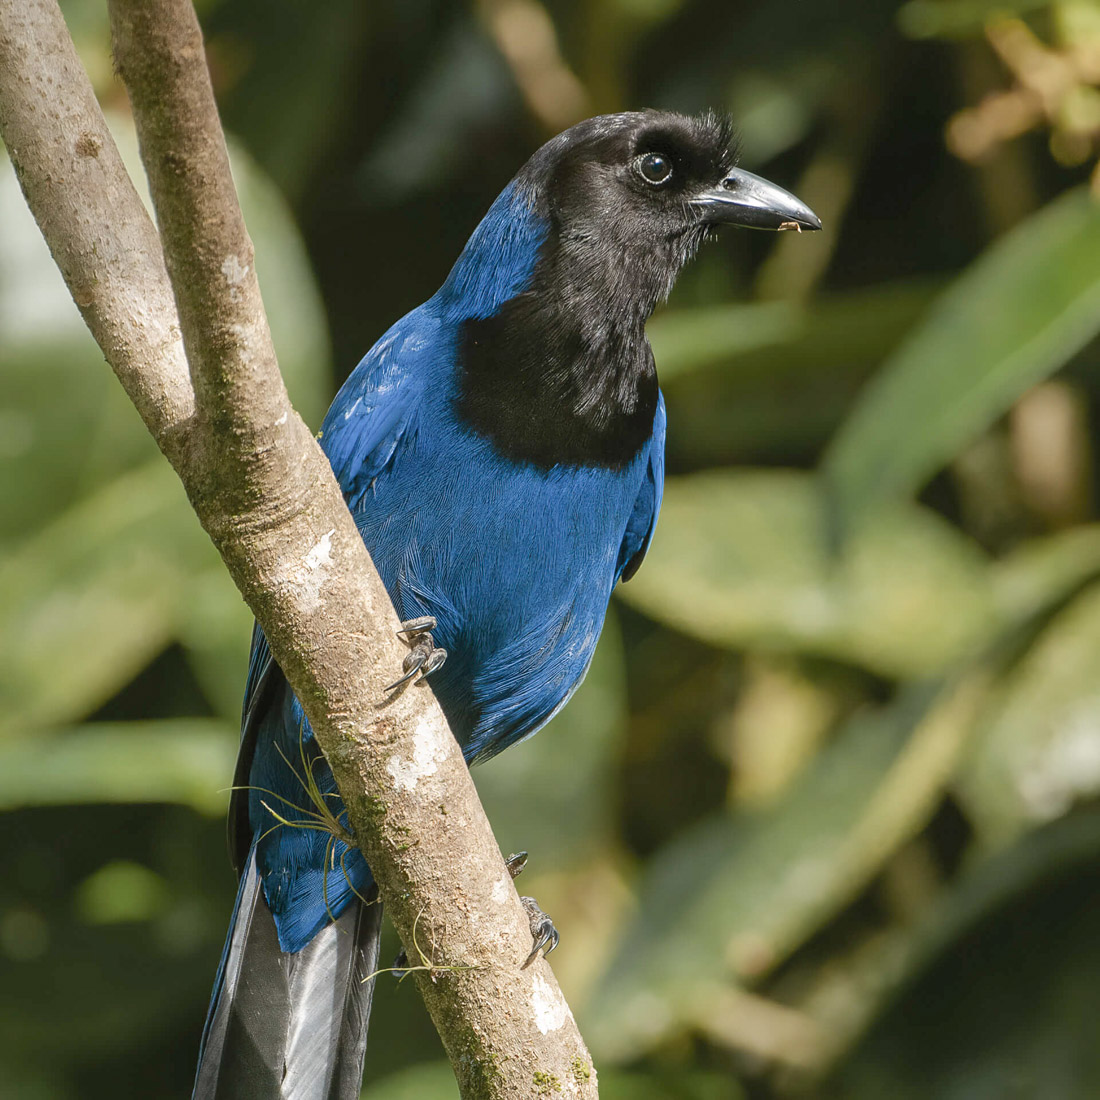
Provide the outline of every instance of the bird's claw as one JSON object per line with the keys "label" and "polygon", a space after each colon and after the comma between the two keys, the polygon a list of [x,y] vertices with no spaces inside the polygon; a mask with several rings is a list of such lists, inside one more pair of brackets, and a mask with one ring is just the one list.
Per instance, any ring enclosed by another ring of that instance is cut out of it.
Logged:
{"label": "bird's claw", "polygon": [[408,635],[413,636],[427,633],[435,629],[437,625],[437,621],[435,617],[431,616],[423,616],[412,619],[403,621],[400,628],[397,632],[398,635]]}
{"label": "bird's claw", "polygon": [[[534,946],[521,968],[527,968],[540,953],[547,955],[557,947],[560,941],[560,935],[551,919],[539,906],[534,898],[527,896],[520,896],[520,900],[528,917]],[[523,851],[509,856],[504,862],[513,880],[523,871],[528,860],[528,853]],[[392,970],[397,980],[401,980],[407,971],[408,963],[407,951],[403,948],[393,962]]]}
{"label": "bird's claw", "polygon": [[400,982],[405,977],[408,972],[408,958],[406,950],[403,946],[401,950],[394,960],[391,969],[396,981]]}
{"label": "bird's claw", "polygon": [[443,665],[447,657],[447,650],[435,647],[430,631],[438,624],[433,616],[425,616],[403,622],[398,633],[410,648],[403,662],[403,676],[393,683],[387,686],[385,690],[389,692],[403,685],[419,672],[422,679]]}
{"label": "bird's claw", "polygon": [[529,966],[540,954],[547,955],[558,946],[560,935],[549,916],[540,908],[534,898],[521,895],[520,900],[528,915],[533,942],[532,950],[523,964],[522,968]]}
{"label": "bird's claw", "polygon": [[[520,895],[520,900],[528,916],[533,942],[533,947],[522,968],[528,967],[540,953],[547,955],[558,946],[560,936],[551,919],[539,906],[534,898]],[[524,870],[528,860],[528,852],[522,851],[511,855],[505,861],[506,867],[513,880]]]}

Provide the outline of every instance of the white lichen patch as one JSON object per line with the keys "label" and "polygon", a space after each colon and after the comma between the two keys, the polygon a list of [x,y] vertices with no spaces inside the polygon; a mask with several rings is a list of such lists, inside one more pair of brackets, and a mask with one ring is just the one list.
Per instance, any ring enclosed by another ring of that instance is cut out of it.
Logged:
{"label": "white lichen patch", "polygon": [[550,986],[541,975],[535,973],[532,986],[532,1004],[535,1023],[543,1035],[561,1028],[571,1017],[571,1013],[561,993]]}
{"label": "white lichen patch", "polygon": [[275,578],[277,584],[291,587],[307,612],[312,612],[320,606],[322,589],[332,562],[332,540],[336,529],[331,529],[308,551],[300,563],[292,563],[284,567]]}
{"label": "white lichen patch", "polygon": [[398,754],[391,755],[387,762],[386,767],[393,780],[394,789],[398,791],[413,791],[419,781],[436,773],[439,765],[447,756],[447,745],[432,724],[426,718],[421,718],[413,735],[413,755],[411,760],[404,759]]}
{"label": "white lichen patch", "polygon": [[332,538],[335,533],[335,529],[330,529],[307,554],[305,558],[305,566],[311,571],[328,568],[332,561],[331,550]]}
{"label": "white lichen patch", "polygon": [[231,254],[222,262],[221,271],[228,284],[232,286],[237,286],[246,278],[249,272],[249,265],[242,264],[237,254]]}
{"label": "white lichen patch", "polygon": [[249,265],[241,263],[237,255],[231,254],[222,262],[221,271],[230,289],[230,300],[235,301],[239,300],[241,294],[240,285],[245,279],[249,272]]}
{"label": "white lichen patch", "polygon": [[490,896],[493,903],[499,905],[506,903],[508,901],[511,891],[511,878],[506,874],[502,874],[494,883],[492,887]]}

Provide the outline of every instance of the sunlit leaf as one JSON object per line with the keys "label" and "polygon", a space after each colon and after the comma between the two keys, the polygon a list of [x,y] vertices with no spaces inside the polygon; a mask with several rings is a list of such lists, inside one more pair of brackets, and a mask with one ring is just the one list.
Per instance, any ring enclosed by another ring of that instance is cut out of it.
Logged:
{"label": "sunlit leaf", "polygon": [[1012,14],[1023,14],[1048,6],[1050,0],[909,0],[898,10],[898,23],[904,33],[914,38],[947,37],[975,37],[980,35],[985,24],[991,17]]}
{"label": "sunlit leaf", "polygon": [[216,719],[165,719],[126,723],[94,723],[21,738],[0,740],[0,810],[12,810],[20,807],[120,802],[169,802],[185,804],[207,814],[221,814],[226,808],[237,746],[237,728]]}
{"label": "sunlit leaf", "polygon": [[806,304],[789,302],[671,309],[653,319],[648,328],[669,410],[668,448],[670,463],[691,467],[759,462],[770,456],[789,462],[791,455],[815,458],[856,400],[860,388],[923,312],[941,283],[909,280],[824,296]]}
{"label": "sunlit leaf", "polygon": [[1100,790],[1100,590],[1094,585],[1055,619],[1007,677],[1000,700],[958,781],[960,793],[986,844],[1001,845],[1021,831],[1065,814],[1077,801],[1094,797]]}
{"label": "sunlit leaf", "polygon": [[1008,555],[993,564],[991,574],[995,602],[1006,621],[1023,621],[1054,606],[1100,573],[1100,525],[1093,524],[1070,529],[1024,543]]}
{"label": "sunlit leaf", "polygon": [[87,924],[112,924],[148,920],[161,914],[169,904],[169,891],[164,878],[148,868],[130,861],[115,860],[105,865],[78,886],[75,899],[79,915]]}
{"label": "sunlit leaf", "polygon": [[638,575],[619,590],[623,598],[657,620],[716,645],[817,653],[855,662],[886,675],[906,677],[927,674],[958,658],[984,637],[994,617],[984,556],[969,542],[931,512],[912,506],[898,506],[864,529],[838,558],[829,551],[827,508],[813,476],[777,471],[705,473],[668,481],[655,541]]}
{"label": "sunlit leaf", "polygon": [[1100,205],[1079,188],[1044,207],[995,244],[941,296],[926,318],[882,368],[831,445],[824,464],[838,516],[845,529],[878,504],[910,495],[969,441],[1004,413],[1024,391],[1056,370],[1100,330]]}
{"label": "sunlit leaf", "polygon": [[0,729],[74,720],[96,708],[121,688],[174,637],[187,600],[187,577],[213,567],[218,557],[188,506],[181,486],[167,463],[159,459],[120,478],[73,507],[0,561],[0,619],[6,627],[0,637]]}
{"label": "sunlit leaf", "polygon": [[967,737],[986,690],[984,678],[976,676],[934,696],[929,689],[914,690],[889,709],[856,716],[778,807],[755,817],[716,817],[683,834],[655,859],[640,892],[638,916],[584,1021],[585,1033],[601,1055],[618,1060],[635,1056],[697,1017],[708,997],[718,995],[728,981],[752,981],[771,971],[858,892],[895,849],[928,821]]}

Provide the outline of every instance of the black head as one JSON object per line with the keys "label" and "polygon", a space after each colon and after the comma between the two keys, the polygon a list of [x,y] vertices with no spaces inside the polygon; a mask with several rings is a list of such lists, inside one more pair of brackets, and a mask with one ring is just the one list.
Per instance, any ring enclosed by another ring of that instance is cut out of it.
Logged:
{"label": "black head", "polygon": [[[784,190],[736,167],[737,148],[730,120],[712,113],[691,117],[665,111],[651,110],[595,117],[578,124],[545,144],[520,171],[515,182],[532,195],[536,211],[551,222],[552,232],[574,261],[584,261],[586,252],[591,263],[629,271],[636,285],[632,289],[647,314],[669,291],[679,271],[708,233],[721,223],[763,229],[820,229],[820,221],[802,202]],[[616,280],[600,289],[616,295],[627,289]]]}
{"label": "black head", "polygon": [[[731,124],[710,113],[696,118],[654,110],[597,117],[580,123],[547,143],[532,156],[477,230],[446,285],[449,301],[468,307],[461,330],[458,416],[465,425],[491,442],[503,457],[545,468],[568,464],[622,468],[634,461],[652,434],[659,393],[653,357],[644,333],[645,321],[704,237],[719,223],[766,228],[821,228],[816,216],[790,193],[737,168]],[[496,293],[508,288],[503,302],[482,290],[489,281]]]}

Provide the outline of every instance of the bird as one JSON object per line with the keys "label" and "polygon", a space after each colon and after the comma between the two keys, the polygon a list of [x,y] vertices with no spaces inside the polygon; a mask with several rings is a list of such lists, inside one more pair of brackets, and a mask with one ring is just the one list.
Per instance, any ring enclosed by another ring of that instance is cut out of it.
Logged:
{"label": "bird", "polygon": [[[615,585],[634,576],[652,540],[663,493],[666,411],[644,325],[701,243],[722,225],[762,229],[820,230],[819,218],[792,193],[739,167],[733,127],[725,116],[649,109],[594,117],[570,127],[537,150],[492,203],[437,293],[386,331],[349,376],[324,419],[318,438],[401,621],[409,652],[395,686],[426,675],[469,765],[480,763],[536,732],[561,710],[586,675]],[[242,736],[230,809],[230,845],[240,884],[201,1043],[194,1099],[346,1100],[360,1094],[382,909],[368,866],[355,844],[334,782],[302,709],[255,626],[242,714]],[[534,951],[555,946],[558,932],[532,902]],[[331,816],[318,824],[316,806],[328,807]]]}

